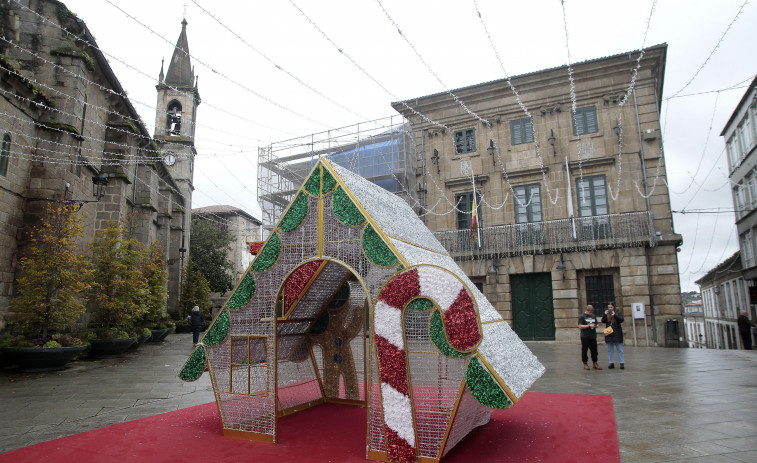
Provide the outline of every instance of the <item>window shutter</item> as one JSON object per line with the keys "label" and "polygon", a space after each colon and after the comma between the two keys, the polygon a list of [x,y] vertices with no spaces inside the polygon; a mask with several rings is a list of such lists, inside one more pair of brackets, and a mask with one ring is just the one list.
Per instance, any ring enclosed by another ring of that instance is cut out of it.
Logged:
{"label": "window shutter", "polygon": [[522,138],[522,128],[519,120],[514,120],[516,121],[511,121],[511,145],[518,145],[523,143]]}
{"label": "window shutter", "polygon": [[524,135],[523,137],[524,143],[531,143],[534,141],[534,137],[532,119],[528,118],[523,119],[524,123]]}
{"label": "window shutter", "polygon": [[586,133],[594,133],[598,132],[598,128],[596,110],[594,106],[586,108],[585,113]]}

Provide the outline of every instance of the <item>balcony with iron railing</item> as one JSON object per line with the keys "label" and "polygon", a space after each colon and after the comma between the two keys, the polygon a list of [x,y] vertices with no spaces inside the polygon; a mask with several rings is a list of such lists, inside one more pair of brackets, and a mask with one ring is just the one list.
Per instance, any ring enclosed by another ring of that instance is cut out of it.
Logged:
{"label": "balcony with iron railing", "polygon": [[480,233],[476,233],[480,240],[473,236],[474,231],[466,230],[440,231],[433,234],[455,259],[462,260],[479,257],[513,256],[594,250],[646,246],[654,247],[656,243],[652,215],[648,212],[632,212],[626,213],[604,215],[519,224],[501,225],[481,228]]}

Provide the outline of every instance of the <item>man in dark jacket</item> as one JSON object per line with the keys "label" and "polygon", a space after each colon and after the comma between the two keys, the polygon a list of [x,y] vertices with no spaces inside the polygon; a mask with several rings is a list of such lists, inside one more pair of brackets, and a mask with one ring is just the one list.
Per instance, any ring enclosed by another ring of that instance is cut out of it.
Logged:
{"label": "man in dark jacket", "polygon": [[614,369],[614,354],[613,349],[617,350],[618,358],[620,365],[620,369],[624,369],[623,334],[621,325],[624,320],[623,314],[617,311],[613,303],[609,303],[601,320],[607,327],[612,327],[612,333],[604,337],[608,352],[609,364],[608,369]]}
{"label": "man in dark jacket", "polygon": [[204,323],[204,319],[202,314],[198,306],[194,306],[191,313],[189,317],[189,322],[193,332],[193,344],[197,345],[199,338],[200,333],[202,329]]}
{"label": "man in dark jacket", "polygon": [[587,350],[590,351],[594,369],[601,370],[597,362],[598,358],[596,334],[597,321],[594,313],[594,309],[592,305],[587,305],[584,313],[579,316],[578,321],[578,326],[580,330],[580,335],[582,347],[581,354],[585,370],[589,370]]}
{"label": "man in dark jacket", "polygon": [[744,350],[752,350],[752,339],[751,328],[756,325],[748,319],[748,315],[746,311],[741,311],[737,321],[738,328],[742,339]]}

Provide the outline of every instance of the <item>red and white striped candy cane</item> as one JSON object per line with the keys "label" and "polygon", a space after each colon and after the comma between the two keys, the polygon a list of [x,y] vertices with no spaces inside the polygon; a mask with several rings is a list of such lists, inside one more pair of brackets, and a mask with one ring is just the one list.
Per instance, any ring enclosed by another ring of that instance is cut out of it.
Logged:
{"label": "red and white striped candy cane", "polygon": [[467,289],[457,276],[442,268],[429,266],[420,266],[405,270],[388,281],[379,294],[374,311],[373,323],[381,384],[382,402],[387,435],[387,452],[390,460],[404,463],[416,461],[416,447],[407,363],[404,341],[403,307],[414,298],[426,297],[435,301],[442,311],[446,335],[452,347],[461,351],[470,351],[481,341],[481,334],[474,301]]}

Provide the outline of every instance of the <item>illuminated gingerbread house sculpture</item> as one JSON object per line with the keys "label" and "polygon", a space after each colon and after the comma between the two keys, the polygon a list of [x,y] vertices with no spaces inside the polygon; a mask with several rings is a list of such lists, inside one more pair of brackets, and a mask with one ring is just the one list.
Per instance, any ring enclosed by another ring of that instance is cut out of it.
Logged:
{"label": "illuminated gingerbread house sculpture", "polygon": [[339,166],[322,160],[317,163],[180,373],[182,380],[193,381],[209,370],[225,435],[267,442],[277,442],[277,418],[324,403],[340,403],[367,407],[367,459],[383,461],[439,461],[475,427],[488,423],[492,410],[512,407],[544,372],[543,366],[454,262],[405,201]]}

